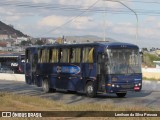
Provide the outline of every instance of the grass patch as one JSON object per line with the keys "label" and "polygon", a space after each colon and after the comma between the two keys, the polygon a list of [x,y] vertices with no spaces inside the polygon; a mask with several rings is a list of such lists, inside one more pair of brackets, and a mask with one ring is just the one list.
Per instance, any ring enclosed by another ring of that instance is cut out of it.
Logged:
{"label": "grass patch", "polygon": [[56,102],[52,100],[35,96],[19,95],[11,93],[4,92],[0,92],[0,102],[4,104],[1,104],[0,106],[0,110],[5,110],[5,111],[9,110],[16,111],[14,110],[23,111],[30,111],[30,110],[34,111],[38,110],[45,111],[142,111],[151,110],[153,109],[149,108],[141,106],[130,106],[120,105],[118,106],[111,103],[106,103],[108,104],[102,103],[90,103],[74,104],[68,105],[60,102]]}
{"label": "grass patch", "polygon": [[160,81],[160,79],[152,78],[143,77],[143,80],[147,80],[156,81]]}
{"label": "grass patch", "polygon": [[[115,105],[111,103],[106,104],[98,103],[92,103],[74,104],[69,105],[59,102],[55,102],[55,101],[39,97],[33,96],[19,95],[11,93],[4,92],[0,92],[0,101],[1,105],[0,106],[0,110],[7,111],[154,111],[154,109],[136,105],[135,106],[119,105]],[[89,117],[85,118],[76,118],[77,119],[85,119],[89,120],[96,119],[94,120],[101,119],[101,120],[108,119],[113,120],[117,119],[121,120],[123,118],[117,118],[119,117],[113,118],[115,117],[109,118],[94,118]],[[152,118],[139,118],[137,116],[136,119],[146,120],[150,120]],[[123,120],[134,120],[135,118],[130,118],[124,117]],[[41,118],[46,120],[48,119],[51,120],[54,118]],[[14,120],[19,120],[19,118],[14,118]],[[53,119],[57,119],[61,120],[61,118],[55,118]],[[72,119],[74,120],[75,118],[66,118],[68,119]],[[155,118],[153,119],[157,120],[159,119]],[[28,119],[29,118],[25,119],[28,120]],[[65,118],[64,118],[62,119],[67,119]]]}
{"label": "grass patch", "polygon": [[0,92],[0,103],[4,103],[0,105],[0,110],[5,110],[5,111],[9,110],[16,111],[14,110],[23,111],[28,111],[32,110],[35,111],[37,110],[48,111],[46,110],[50,111],[54,111],[58,110],[58,111],[62,109],[63,111],[63,105],[60,103],[51,101],[51,100],[46,99],[34,96],[18,95],[11,93],[4,92]]}
{"label": "grass patch", "polygon": [[144,52],[143,57],[143,66],[154,67],[156,66],[156,64],[152,62],[155,61],[160,61],[160,57],[156,56],[155,54],[151,54],[146,52]]}

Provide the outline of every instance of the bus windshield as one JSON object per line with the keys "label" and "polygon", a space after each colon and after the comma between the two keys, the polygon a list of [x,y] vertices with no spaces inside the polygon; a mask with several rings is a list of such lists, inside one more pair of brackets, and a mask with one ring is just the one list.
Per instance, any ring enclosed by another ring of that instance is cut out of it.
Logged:
{"label": "bus windshield", "polygon": [[138,49],[106,49],[106,51],[108,55],[108,60],[106,60],[107,63],[106,64],[108,68],[107,67],[108,74],[128,74],[137,73],[141,73],[141,65],[139,53]]}

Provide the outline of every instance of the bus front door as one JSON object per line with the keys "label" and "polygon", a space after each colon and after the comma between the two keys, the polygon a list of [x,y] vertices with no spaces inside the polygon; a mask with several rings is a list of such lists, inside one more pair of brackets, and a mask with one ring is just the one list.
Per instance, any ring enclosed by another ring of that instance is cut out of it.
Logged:
{"label": "bus front door", "polygon": [[106,80],[106,73],[105,66],[106,68],[105,64],[105,60],[104,62],[105,56],[103,53],[101,53],[98,55],[97,66],[97,71],[98,85],[98,90],[101,91],[105,91],[105,86],[106,82],[105,78]]}
{"label": "bus front door", "polygon": [[31,57],[31,76],[32,84],[36,84],[37,83],[36,80],[36,69],[38,61],[38,55],[36,54],[32,54]]}

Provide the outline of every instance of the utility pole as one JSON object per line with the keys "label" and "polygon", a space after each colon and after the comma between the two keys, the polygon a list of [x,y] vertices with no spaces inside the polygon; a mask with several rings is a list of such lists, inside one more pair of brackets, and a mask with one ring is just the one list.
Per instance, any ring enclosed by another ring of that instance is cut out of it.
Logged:
{"label": "utility pole", "polygon": [[136,40],[138,40],[138,26],[139,22],[137,13],[132,9],[123,3],[123,2],[115,0],[103,0],[106,1],[115,2],[119,3],[128,9],[132,12],[133,12],[136,17],[137,24],[136,29]]}

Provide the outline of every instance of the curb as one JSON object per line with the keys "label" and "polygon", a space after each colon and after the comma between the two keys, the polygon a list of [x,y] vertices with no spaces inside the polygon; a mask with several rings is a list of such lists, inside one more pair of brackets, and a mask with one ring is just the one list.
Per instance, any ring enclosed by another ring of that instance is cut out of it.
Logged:
{"label": "curb", "polygon": [[25,75],[23,74],[12,74],[4,73],[0,73],[0,80],[4,80],[13,81],[25,81]]}

